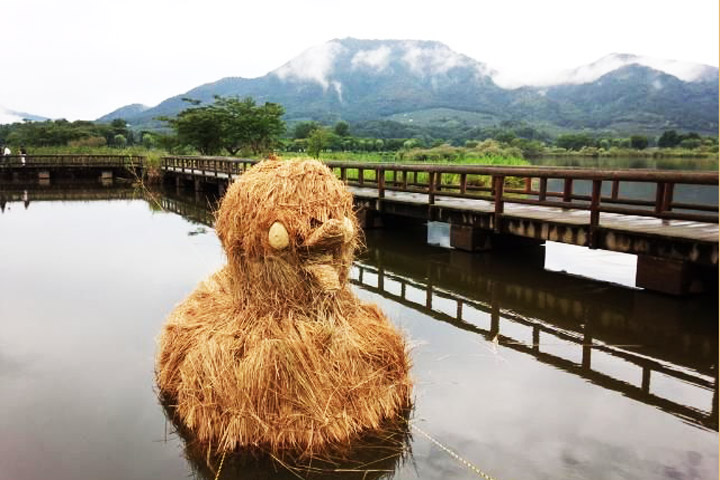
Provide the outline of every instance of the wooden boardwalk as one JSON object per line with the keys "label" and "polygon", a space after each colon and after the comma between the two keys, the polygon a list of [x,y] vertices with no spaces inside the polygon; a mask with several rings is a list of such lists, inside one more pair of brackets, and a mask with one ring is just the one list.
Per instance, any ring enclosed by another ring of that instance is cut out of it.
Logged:
{"label": "wooden boardwalk", "polygon": [[[671,220],[635,215],[628,215],[613,213],[601,213],[598,226],[603,229],[667,237],[673,237],[717,244],[720,231],[717,224],[684,220]],[[517,204],[507,201],[505,205],[504,216],[538,220],[557,224],[590,227],[590,212],[582,210],[570,210],[558,207]],[[486,200],[446,197],[440,194],[435,196],[434,208],[493,214],[495,210],[494,203]],[[382,202],[390,202],[429,206],[429,194],[390,191],[385,194]],[[357,198],[374,200],[379,198],[377,189],[351,186],[350,189]]]}
{"label": "wooden boardwalk", "polygon": [[[682,293],[696,289],[708,266],[715,271],[709,276],[717,278],[718,254],[718,172],[657,171],[647,170],[609,170],[545,167],[432,164],[393,164],[326,161],[326,165],[353,191],[361,225],[368,229],[401,217],[423,222],[438,221],[451,224],[451,246],[468,251],[485,250],[512,243],[513,238],[528,242],[554,241],[638,255],[638,285],[670,293]],[[56,172],[112,169],[115,175],[127,170],[138,179],[144,174],[145,161],[142,157],[82,156],[13,157],[0,166],[0,177],[26,175],[31,171],[47,181]],[[190,183],[197,190],[214,187],[221,195],[231,182],[255,164],[256,160],[221,157],[163,157],[159,168],[167,181],[175,180],[177,187]],[[711,200],[688,202],[676,194],[682,189],[715,189]],[[639,198],[634,193],[628,194],[628,184],[642,183],[652,198]]]}

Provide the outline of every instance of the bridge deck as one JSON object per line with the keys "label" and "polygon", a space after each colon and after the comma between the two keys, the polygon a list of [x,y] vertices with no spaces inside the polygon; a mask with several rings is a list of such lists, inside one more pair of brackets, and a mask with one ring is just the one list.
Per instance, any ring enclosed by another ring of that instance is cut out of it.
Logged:
{"label": "bridge deck", "polygon": [[[718,243],[720,232],[718,224],[683,220],[672,220],[632,215],[602,212],[599,219],[599,227],[608,230],[627,232],[645,235],[683,239],[707,243]],[[590,226],[590,212],[585,210],[567,209],[555,207],[515,204],[510,200],[505,201],[503,216],[532,219],[559,224],[576,226]],[[463,211],[471,211],[490,214],[494,213],[494,203],[486,200],[450,197],[436,193],[434,207]],[[383,201],[421,205],[429,205],[429,195],[425,193],[404,192],[385,190]],[[226,173],[193,169],[183,169],[175,167],[167,167],[167,170],[189,175],[209,178],[234,179],[239,176]],[[355,196],[365,199],[379,199],[378,188],[348,186]]]}
{"label": "bridge deck", "polygon": [[[717,243],[720,231],[717,224],[679,220],[671,220],[604,212],[600,214],[599,226],[604,229],[675,238],[680,238],[702,242]],[[590,211],[564,209],[553,207],[516,204],[506,201],[503,216],[508,217],[529,218],[553,223],[577,226],[590,225]],[[434,207],[494,214],[494,203],[484,200],[449,197],[438,194],[435,198]],[[392,191],[388,190],[385,194],[384,201],[412,204],[429,204],[428,194]],[[352,186],[348,188],[359,198],[378,199],[378,189]]]}

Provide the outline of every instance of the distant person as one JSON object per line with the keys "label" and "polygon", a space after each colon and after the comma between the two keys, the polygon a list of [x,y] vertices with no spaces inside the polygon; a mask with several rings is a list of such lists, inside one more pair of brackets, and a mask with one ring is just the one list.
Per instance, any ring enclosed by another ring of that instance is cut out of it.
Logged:
{"label": "distant person", "polygon": [[19,151],[20,155],[21,163],[24,167],[25,165],[27,152],[24,146],[21,146]]}
{"label": "distant person", "polygon": [[11,149],[6,145],[3,150],[3,154],[4,156],[8,156],[12,154]]}

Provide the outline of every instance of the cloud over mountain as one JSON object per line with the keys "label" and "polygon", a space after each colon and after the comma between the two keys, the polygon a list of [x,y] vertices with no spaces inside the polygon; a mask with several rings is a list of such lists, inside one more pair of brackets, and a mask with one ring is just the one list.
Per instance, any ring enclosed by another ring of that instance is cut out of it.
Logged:
{"label": "cloud over mountain", "polygon": [[286,109],[286,119],[290,121],[311,119],[329,123],[342,119],[353,122],[404,118],[414,112],[425,112],[422,116],[430,119],[437,114],[447,119],[456,116],[460,122],[479,121],[491,124],[507,120],[519,120],[550,125],[557,129],[602,129],[651,132],[669,128],[692,129],[704,132],[716,132],[718,107],[717,68],[680,62],[653,59],[624,54],[612,54],[588,65],[561,73],[540,83],[541,87],[509,85],[502,75],[483,63],[454,51],[440,42],[413,40],[367,40],[346,38],[333,40],[308,49],[280,67],[264,76],[250,79],[230,77],[200,86],[149,109],[120,109],[131,123],[147,126],[158,125],[155,117],[175,114],[189,106],[181,100],[184,96],[211,103],[214,95],[252,96],[260,102],[269,101],[281,103]]}

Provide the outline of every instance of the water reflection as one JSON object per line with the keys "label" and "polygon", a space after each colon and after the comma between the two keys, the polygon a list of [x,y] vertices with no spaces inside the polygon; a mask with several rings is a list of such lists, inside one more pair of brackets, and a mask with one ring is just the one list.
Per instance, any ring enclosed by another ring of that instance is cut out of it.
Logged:
{"label": "water reflection", "polygon": [[[410,424],[412,456],[401,460],[400,449],[388,453],[388,463],[368,474],[398,478],[472,478],[476,473],[447,451],[451,451],[498,478],[717,478],[717,295],[678,299],[546,271],[543,248],[475,255],[426,245],[425,229],[367,232],[367,249],[353,268],[355,288],[363,299],[377,302],[394,322],[406,329],[415,346],[413,375],[417,386],[416,411]],[[222,251],[211,229],[213,199],[120,188],[27,189],[29,208],[25,212],[21,191],[2,191],[6,212],[0,216],[0,251],[14,253],[0,258],[0,376],[4,390],[0,404],[0,475],[17,480],[40,478],[103,478],[110,479],[181,478],[191,473],[200,478],[214,478],[219,462],[177,436],[163,437],[165,418],[152,389],[153,341],[167,312],[205,276],[223,264]],[[221,478],[274,478],[289,471],[238,459],[227,459]],[[416,431],[416,425],[433,437],[431,441]]]}
{"label": "water reflection", "polygon": [[411,458],[409,424],[410,411],[406,411],[403,416],[392,422],[388,421],[377,431],[369,432],[353,441],[349,447],[328,457],[315,457],[303,459],[278,458],[256,453],[252,454],[217,455],[209,454],[207,447],[195,441],[192,435],[177,419],[171,406],[163,403],[163,408],[168,419],[174,427],[174,432],[182,439],[184,446],[184,455],[191,467],[196,478],[201,479],[213,480],[220,476],[224,479],[282,479],[351,480],[360,479],[367,480],[391,478],[398,467],[402,465]]}
{"label": "water reflection", "polygon": [[[473,254],[453,250],[444,252],[416,245],[408,249],[408,239],[399,234],[391,236],[370,232],[367,237],[367,255],[355,265],[353,281],[356,285],[429,316],[485,338],[594,383],[682,418],[704,428],[717,430],[717,323],[715,315],[716,297],[676,299],[540,270],[545,256],[542,247],[513,253]],[[689,386],[706,399],[698,404],[665,398],[668,391]],[[653,380],[661,376],[666,384],[664,388],[656,389]],[[478,322],[480,312],[489,313],[489,322]],[[615,360],[626,365],[614,372]]]}

